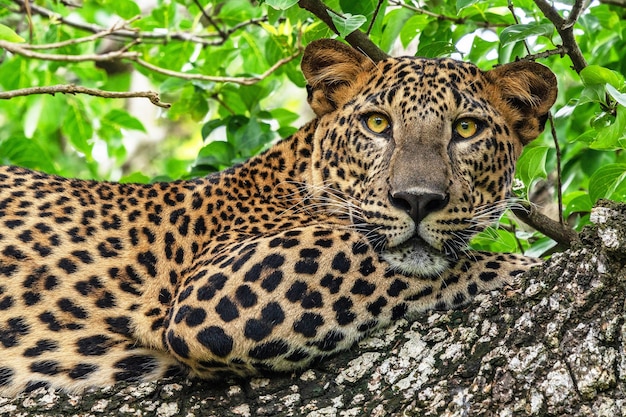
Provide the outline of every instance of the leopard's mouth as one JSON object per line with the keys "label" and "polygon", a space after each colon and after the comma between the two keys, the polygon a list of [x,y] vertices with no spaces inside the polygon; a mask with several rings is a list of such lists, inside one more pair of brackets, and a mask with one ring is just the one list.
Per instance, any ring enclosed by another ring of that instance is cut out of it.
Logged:
{"label": "leopard's mouth", "polygon": [[421,277],[428,277],[439,276],[443,271],[449,267],[448,257],[442,252],[434,248],[421,238],[415,235],[403,243],[394,247],[385,249],[381,254],[382,258],[391,265],[390,267],[399,272],[407,275]]}

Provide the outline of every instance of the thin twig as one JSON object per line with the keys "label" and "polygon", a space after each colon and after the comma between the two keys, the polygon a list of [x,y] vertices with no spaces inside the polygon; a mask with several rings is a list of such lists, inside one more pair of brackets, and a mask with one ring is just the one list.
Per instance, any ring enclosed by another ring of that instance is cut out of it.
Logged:
{"label": "thin twig", "polygon": [[230,107],[225,101],[220,98],[219,94],[212,94],[210,98],[216,101],[230,113],[233,115],[235,115],[238,113]]}
{"label": "thin twig", "polygon": [[159,67],[149,63],[137,57],[131,59],[138,64],[154,72],[173,77],[189,80],[197,80],[222,83],[230,82],[242,85],[252,85],[261,81],[269,76],[282,66],[290,62],[300,56],[302,51],[300,46],[298,50],[293,54],[278,61],[263,73],[257,76],[249,77],[228,77],[212,76],[200,74],[179,72]]}
{"label": "thin twig", "polygon": [[605,4],[617,6],[626,8],[626,0],[600,0],[601,5],[602,4]]}
{"label": "thin twig", "polygon": [[384,0],[378,0],[376,7],[373,14],[368,28],[366,32],[367,35],[369,36],[374,25],[381,7]]}
{"label": "thin twig", "polygon": [[34,28],[33,24],[32,17],[31,5],[29,1],[26,1],[23,6],[24,8],[25,13],[27,17],[29,33],[29,41],[33,42],[32,41],[34,37]]}
{"label": "thin twig", "polygon": [[[562,18],[556,9],[546,0],[534,0],[535,3],[542,12],[554,25],[561,38],[563,46],[571,60],[574,68],[577,74],[588,65],[575,38],[573,28],[575,21],[566,20]],[[570,17],[577,19],[585,8],[586,0],[577,0],[571,9],[576,12],[571,13]]]}
{"label": "thin twig", "polygon": [[60,0],[60,3],[68,7],[80,9],[82,6],[82,4],[76,3],[74,3],[68,0]]}
{"label": "thin twig", "polygon": [[389,0],[389,4],[392,5],[406,8],[415,12],[421,14],[435,18],[439,20],[445,20],[450,21],[457,24],[465,24],[470,22],[478,26],[486,28],[493,27],[505,27],[510,25],[503,23],[494,23],[486,21],[479,21],[471,20],[464,18],[453,16],[449,16],[435,13],[412,5],[403,3],[403,2],[396,0]]}
{"label": "thin twig", "polygon": [[55,49],[87,42],[91,42],[110,35],[120,30],[125,30],[126,25],[140,18],[136,17],[128,21],[119,22],[110,28],[94,34],[92,35],[79,38],[74,38],[64,41],[46,44],[20,44],[20,47],[24,49],[35,50],[44,50]]}
{"label": "thin twig", "polygon": [[554,55],[560,55],[562,58],[567,53],[566,49],[561,45],[553,49],[544,51],[537,53],[527,55],[521,59],[526,60],[530,60],[534,61],[534,60],[547,58]]}
{"label": "thin twig", "polygon": [[[512,0],[508,0],[507,2],[507,6],[513,18],[515,25],[519,24],[519,21],[515,13],[515,9]],[[526,50],[527,55],[531,54],[530,48],[526,39],[523,39],[523,44]]]}
{"label": "thin twig", "polygon": [[548,117],[550,124],[551,132],[556,151],[556,159],[557,187],[556,185],[557,194],[559,221],[563,225],[565,225],[563,214],[563,206],[562,183],[561,158],[561,152],[553,117],[551,112],[549,112]]}
{"label": "thin twig", "polygon": [[98,62],[109,61],[117,59],[134,59],[138,58],[139,54],[134,52],[127,52],[125,48],[121,50],[100,54],[69,55],[55,54],[45,54],[37,52],[24,48],[22,45],[11,42],[0,40],[0,48],[19,55],[29,58],[51,61],[72,62],[82,62],[91,61]]}
{"label": "thin twig", "polygon": [[70,94],[84,94],[106,98],[147,98],[156,106],[164,108],[168,108],[172,105],[161,101],[157,92],[151,91],[127,92],[121,92],[107,91],[79,86],[72,84],[60,85],[37,87],[33,87],[15,90],[0,92],[0,99],[10,99],[15,97],[39,94],[49,94],[53,95],[57,93]]}
{"label": "thin twig", "polygon": [[211,16],[207,13],[205,9],[199,1],[200,0],[194,0],[194,2],[199,9],[204,18],[213,26],[218,33],[221,38],[225,40],[228,36],[216,23]]}
{"label": "thin twig", "polygon": [[[518,235],[517,230],[516,223],[510,218],[505,218],[508,223],[504,223],[504,219],[501,219],[497,226],[498,229],[504,230],[511,234],[516,243],[517,248],[519,253],[524,253],[524,248],[521,240]],[[495,235],[493,239],[498,239]]]}
{"label": "thin twig", "polygon": [[45,54],[25,49],[22,45],[10,42],[0,40],[0,48],[28,58],[52,61],[73,62],[84,62],[88,61],[101,62],[122,59],[132,61],[154,72],[173,77],[190,80],[198,80],[216,82],[230,82],[245,85],[252,85],[266,78],[276,71],[277,69],[300,56],[302,49],[300,39],[297,40],[297,51],[290,56],[284,58],[278,61],[262,74],[254,77],[228,77],[210,76],[201,74],[185,73],[162,68],[147,62],[139,58],[139,54],[134,52],[128,52],[127,50],[138,42],[137,39],[119,50],[101,54],[68,55],[52,54]]}
{"label": "thin twig", "polygon": [[589,4],[589,0],[584,0],[580,1],[576,1],[572,7],[572,8],[566,22],[565,21],[561,29],[566,29],[573,26],[577,21]]}
{"label": "thin twig", "polygon": [[[140,39],[144,41],[159,41],[166,42],[171,40],[186,41],[208,46],[218,46],[223,44],[226,40],[221,38],[214,39],[220,35],[214,33],[196,34],[185,32],[149,32],[130,29],[124,29],[115,31],[114,36],[120,38]],[[33,3],[29,3],[32,12],[44,17],[69,26],[91,33],[99,33],[107,30],[107,28],[98,25],[79,22],[67,18],[57,13]],[[267,21],[267,16],[258,18],[254,18],[236,25],[224,32],[227,38],[233,33],[244,27]],[[22,8],[26,2],[23,0],[12,0]]]}
{"label": "thin twig", "polygon": [[[388,55],[372,42],[366,34],[358,29],[357,29],[345,37],[345,40],[354,48],[362,52],[376,62],[388,58]],[[321,0],[299,0],[298,5],[302,8],[309,11],[323,22],[333,31],[337,34],[339,34],[328,12],[338,14],[328,7]]]}

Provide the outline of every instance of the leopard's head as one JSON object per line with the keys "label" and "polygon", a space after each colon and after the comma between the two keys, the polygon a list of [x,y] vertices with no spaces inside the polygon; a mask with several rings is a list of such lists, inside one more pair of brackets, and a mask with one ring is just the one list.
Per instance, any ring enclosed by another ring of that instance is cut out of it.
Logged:
{"label": "leopard's head", "polygon": [[390,58],[376,62],[339,41],[321,40],[308,45],[303,59],[302,68],[308,83],[309,103],[319,118],[314,140],[316,165],[313,169],[314,185],[336,197],[336,204],[345,204],[354,225],[365,233],[372,243],[391,264],[411,274],[431,275],[440,273],[447,264],[446,259],[462,250],[473,235],[500,216],[513,179],[515,165],[524,145],[536,138],[542,131],[557,92],[555,75],[547,68],[537,63],[524,61],[503,65],[486,72],[471,64],[450,59]]}

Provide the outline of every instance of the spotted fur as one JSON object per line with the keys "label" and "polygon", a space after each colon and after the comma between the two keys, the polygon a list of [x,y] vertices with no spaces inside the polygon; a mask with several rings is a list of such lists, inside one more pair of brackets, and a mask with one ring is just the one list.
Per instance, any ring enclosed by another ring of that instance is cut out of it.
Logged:
{"label": "spotted fur", "polygon": [[[392,58],[376,63],[337,41],[314,41],[305,52],[302,67],[309,84],[309,103],[318,116],[293,135],[241,165],[201,179],[144,185],[66,179],[11,166],[0,167],[0,392],[8,395],[46,385],[73,391],[125,381],[143,381],[178,373],[212,379],[227,372],[246,376],[266,369],[282,371],[306,367],[312,360],[345,349],[371,332],[409,314],[433,308],[451,308],[464,304],[479,291],[499,287],[536,262],[523,256],[466,252],[467,240],[501,213],[521,148],[540,133],[556,93],[555,78],[547,68],[531,62],[508,64],[484,73],[473,65],[448,59]],[[459,135],[461,130],[475,122],[477,129],[468,139]],[[376,133],[369,121],[386,128]]]}

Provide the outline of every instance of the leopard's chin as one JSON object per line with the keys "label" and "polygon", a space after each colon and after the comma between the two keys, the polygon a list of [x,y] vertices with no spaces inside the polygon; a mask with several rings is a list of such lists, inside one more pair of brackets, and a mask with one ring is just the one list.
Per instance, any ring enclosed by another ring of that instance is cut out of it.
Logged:
{"label": "leopard's chin", "polygon": [[449,266],[449,261],[445,254],[432,247],[421,238],[415,236],[402,244],[385,250],[381,254],[382,258],[388,263],[392,269],[405,275],[427,278],[440,276]]}

